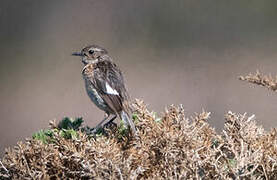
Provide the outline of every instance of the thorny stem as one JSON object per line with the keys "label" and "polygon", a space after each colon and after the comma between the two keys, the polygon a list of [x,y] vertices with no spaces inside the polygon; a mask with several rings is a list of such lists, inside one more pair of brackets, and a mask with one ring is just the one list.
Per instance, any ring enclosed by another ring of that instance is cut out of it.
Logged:
{"label": "thorny stem", "polygon": [[6,172],[6,173],[10,173],[9,172],[5,167],[1,161],[0,162],[0,163],[2,167]]}
{"label": "thorny stem", "polygon": [[251,171],[245,174],[239,176],[242,177],[243,177],[253,174],[255,170],[259,167],[259,164],[257,164]]}
{"label": "thorny stem", "polygon": [[268,176],[266,170],[264,166],[264,162],[262,165],[262,166],[266,180],[268,180]]}
{"label": "thorny stem", "polygon": [[30,169],[27,161],[25,157],[25,155],[22,156],[24,161],[25,161],[26,165],[28,171],[30,176],[33,178],[33,176]]}

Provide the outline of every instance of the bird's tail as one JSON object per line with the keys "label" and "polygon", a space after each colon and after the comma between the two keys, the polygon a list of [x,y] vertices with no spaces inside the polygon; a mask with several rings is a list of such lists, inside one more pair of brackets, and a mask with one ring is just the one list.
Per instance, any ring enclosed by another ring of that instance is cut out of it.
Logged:
{"label": "bird's tail", "polygon": [[129,114],[124,111],[121,111],[120,115],[122,120],[123,120],[124,124],[128,127],[129,126],[134,134],[136,134],[136,131],[134,123],[130,117]]}

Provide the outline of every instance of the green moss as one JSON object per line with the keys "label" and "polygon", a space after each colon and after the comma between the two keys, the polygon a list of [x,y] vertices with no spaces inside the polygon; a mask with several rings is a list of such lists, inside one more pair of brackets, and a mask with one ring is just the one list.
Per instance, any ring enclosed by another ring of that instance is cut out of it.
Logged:
{"label": "green moss", "polygon": [[65,129],[61,129],[63,130],[60,130],[59,135],[60,133],[60,136],[66,139],[76,139],[80,136],[78,136],[78,132],[76,130],[72,129],[67,129],[69,130]]}
{"label": "green moss", "polygon": [[41,130],[33,134],[32,137],[34,139],[42,141],[45,145],[46,144],[54,142],[53,136],[54,134],[53,129],[49,130],[51,129],[47,129],[45,130]]}

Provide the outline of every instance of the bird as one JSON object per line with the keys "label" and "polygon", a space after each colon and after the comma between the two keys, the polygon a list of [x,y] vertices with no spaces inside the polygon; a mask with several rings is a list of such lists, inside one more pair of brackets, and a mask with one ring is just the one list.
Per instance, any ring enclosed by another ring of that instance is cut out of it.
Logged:
{"label": "bird", "polygon": [[[96,133],[98,129],[103,127],[103,125],[110,123],[118,117],[123,121],[125,127],[129,127],[132,133],[136,134],[135,126],[130,116],[129,94],[125,86],[123,74],[119,67],[114,63],[112,58],[109,56],[108,51],[104,48],[100,46],[96,45],[88,45],[79,52],[72,53],[73,56],[80,56],[82,62],[84,66],[82,70],[82,75],[85,83],[86,91],[92,102],[101,110],[105,112],[105,116],[103,120],[93,129],[92,133]],[[104,124],[107,120],[108,122]]]}

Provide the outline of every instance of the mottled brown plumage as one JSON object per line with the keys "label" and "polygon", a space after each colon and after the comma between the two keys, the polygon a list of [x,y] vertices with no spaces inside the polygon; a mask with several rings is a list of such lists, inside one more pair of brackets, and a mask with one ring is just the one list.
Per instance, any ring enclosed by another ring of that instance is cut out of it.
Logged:
{"label": "mottled brown plumage", "polygon": [[[84,47],[81,53],[76,53],[72,55],[77,55],[82,57],[82,61],[85,65],[82,72],[83,77],[85,81],[86,89],[88,94],[91,99],[96,105],[98,107],[107,113],[107,115],[113,114],[114,116],[110,121],[116,118],[117,115],[119,115],[126,125],[130,126],[133,132],[135,132],[135,127],[129,115],[129,104],[128,106],[129,97],[128,93],[126,89],[123,76],[121,71],[118,67],[112,60],[107,51],[99,46],[95,45]],[[97,127],[96,129],[101,126],[107,118],[105,118]]]}

